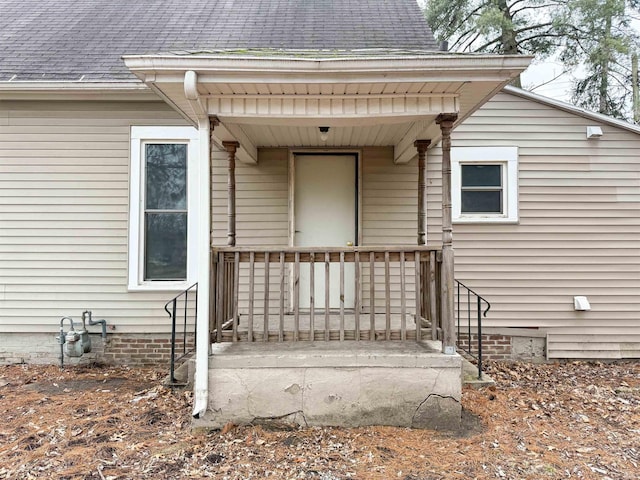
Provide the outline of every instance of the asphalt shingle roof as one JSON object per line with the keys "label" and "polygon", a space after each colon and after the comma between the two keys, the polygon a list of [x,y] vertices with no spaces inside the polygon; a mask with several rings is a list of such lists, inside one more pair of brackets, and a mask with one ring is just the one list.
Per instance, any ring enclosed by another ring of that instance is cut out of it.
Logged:
{"label": "asphalt shingle roof", "polygon": [[147,54],[176,51],[197,51],[222,49],[351,50],[366,49],[437,50],[436,43],[415,0],[4,0],[0,0],[0,81],[19,80],[64,80],[105,81],[134,79],[120,58],[126,54]]}

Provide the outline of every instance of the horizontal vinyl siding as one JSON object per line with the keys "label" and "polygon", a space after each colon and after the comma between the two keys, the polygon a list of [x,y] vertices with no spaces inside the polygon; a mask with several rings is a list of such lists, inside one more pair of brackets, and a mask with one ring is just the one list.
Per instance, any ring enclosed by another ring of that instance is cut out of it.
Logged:
{"label": "horizontal vinyl siding", "polygon": [[169,332],[169,321],[162,307],[174,292],[127,292],[128,217],[130,125],[183,125],[184,121],[162,103],[52,102],[0,102],[0,253],[0,332],[57,332],[61,316],[70,316],[77,320],[84,309],[91,309],[96,318],[104,318],[120,332]]}
{"label": "horizontal vinyl siding", "polygon": [[[453,146],[519,146],[519,225],[455,224],[456,278],[488,298],[492,306],[485,325],[499,327],[541,327],[549,333],[548,355],[553,358],[607,358],[640,357],[640,177],[640,135],[602,124],[604,136],[596,140],[586,140],[586,126],[599,123],[502,92],[467,120],[453,133]],[[587,312],[574,312],[573,297],[577,295],[588,295],[592,310]],[[435,165],[441,159],[438,154],[432,160]],[[626,342],[620,335],[630,337]]]}
{"label": "horizontal vinyl siding", "polygon": [[[236,242],[238,246],[285,246],[289,245],[288,234],[288,159],[284,149],[260,153],[258,165],[252,165],[236,162],[235,178],[236,182]],[[227,184],[227,151],[213,151],[212,190],[213,206],[212,211],[213,233],[213,244],[223,246],[227,244],[227,201],[228,197]]]}
{"label": "horizontal vinyl siding", "polygon": [[416,159],[405,165],[394,165],[393,160],[393,148],[365,148],[363,152],[362,171],[362,245],[404,245],[416,243],[417,209],[417,163]]}

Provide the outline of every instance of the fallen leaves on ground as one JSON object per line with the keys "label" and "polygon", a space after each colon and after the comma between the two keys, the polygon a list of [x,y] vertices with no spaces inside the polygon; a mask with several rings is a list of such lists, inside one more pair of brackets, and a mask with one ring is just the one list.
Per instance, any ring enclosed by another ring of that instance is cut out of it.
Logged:
{"label": "fallen leaves on ground", "polygon": [[567,478],[596,479],[640,479],[640,362],[601,363],[574,362],[563,364],[490,363],[489,372],[496,381],[496,387],[463,390],[464,421],[462,430],[449,433],[388,427],[345,428],[296,428],[228,425],[221,431],[192,431],[190,418],[191,392],[164,387],[162,370],[96,367],[14,366],[0,367],[0,479],[29,479],[44,478],[92,480],[213,478],[220,479],[384,479],[423,480],[446,479],[548,479]]}

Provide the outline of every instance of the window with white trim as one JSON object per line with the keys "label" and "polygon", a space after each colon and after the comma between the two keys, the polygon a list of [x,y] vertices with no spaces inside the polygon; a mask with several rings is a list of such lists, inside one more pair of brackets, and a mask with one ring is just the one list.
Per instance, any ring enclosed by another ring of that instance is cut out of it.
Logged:
{"label": "window with white trim", "polygon": [[518,147],[455,147],[451,149],[452,173],[452,211],[453,221],[459,223],[489,222],[504,223],[516,223],[518,219]]}
{"label": "window with white trim", "polygon": [[196,224],[198,204],[196,182],[196,165],[198,149],[198,131],[191,127],[131,126],[130,216],[129,221],[129,266],[128,285],[130,290],[176,290],[183,289],[195,282],[197,277],[196,244]]}

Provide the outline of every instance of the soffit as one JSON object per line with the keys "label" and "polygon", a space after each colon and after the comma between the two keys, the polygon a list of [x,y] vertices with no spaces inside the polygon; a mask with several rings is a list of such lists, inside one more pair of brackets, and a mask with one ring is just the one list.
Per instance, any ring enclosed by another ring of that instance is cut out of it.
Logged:
{"label": "soffit", "polygon": [[[478,108],[528,65],[530,58],[524,57],[437,55],[418,57],[314,59],[286,58],[244,58],[158,55],[126,57],[125,61],[135,74],[194,124],[216,115],[222,124],[213,137],[219,140],[239,140],[241,147],[240,160],[256,161],[255,149],[259,147],[286,146],[329,146],[394,145],[396,162],[408,162],[416,154],[412,143],[418,138],[431,139],[434,145],[441,135],[434,119],[441,113],[458,113],[460,122]],[[318,143],[316,131],[319,126],[329,126],[335,134],[326,144]]]}

